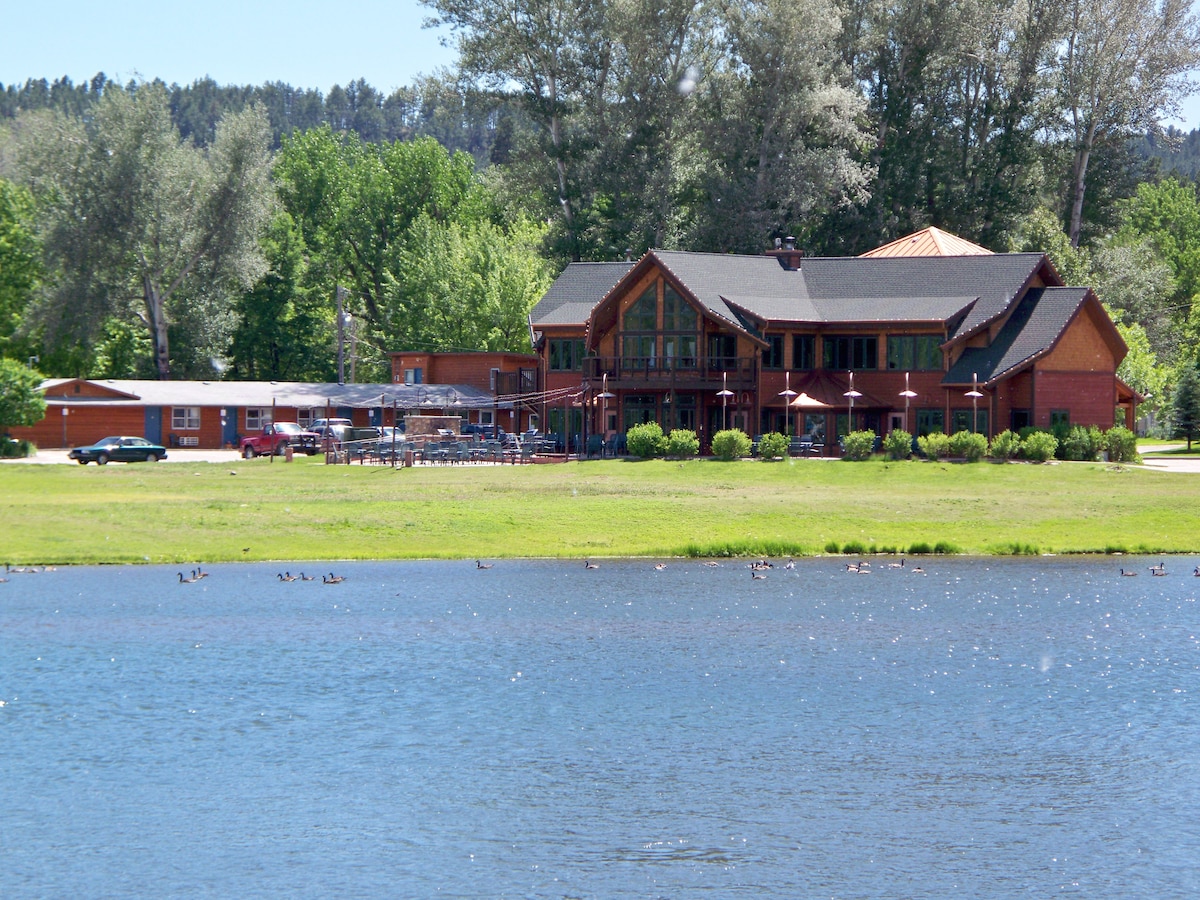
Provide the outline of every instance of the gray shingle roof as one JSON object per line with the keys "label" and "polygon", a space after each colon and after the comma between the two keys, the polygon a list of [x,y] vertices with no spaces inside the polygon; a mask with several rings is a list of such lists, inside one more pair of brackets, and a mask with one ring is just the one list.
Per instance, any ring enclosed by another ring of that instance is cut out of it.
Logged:
{"label": "gray shingle roof", "polygon": [[[798,270],[785,270],[774,257],[729,255],[655,250],[650,254],[713,315],[747,328],[745,313],[758,320],[824,323],[863,321],[927,322],[952,320],[965,312],[956,332],[970,331],[1003,312],[1042,264],[1043,254],[1029,253],[950,257],[892,258],[807,258]],[[574,263],[570,264],[531,313],[532,326],[586,323],[596,305],[633,266],[627,263]]]}
{"label": "gray shingle roof", "polygon": [[1017,367],[1050,349],[1086,297],[1089,289],[1057,287],[1030,290],[1022,299],[1006,323],[987,348],[967,348],[943,378],[943,384],[969,384],[975,374],[983,384]]}
{"label": "gray shingle roof", "polygon": [[530,320],[535,328],[553,325],[572,325],[586,323],[594,307],[620,280],[635,264],[627,262],[582,263],[574,262],[568,265],[530,312]]}

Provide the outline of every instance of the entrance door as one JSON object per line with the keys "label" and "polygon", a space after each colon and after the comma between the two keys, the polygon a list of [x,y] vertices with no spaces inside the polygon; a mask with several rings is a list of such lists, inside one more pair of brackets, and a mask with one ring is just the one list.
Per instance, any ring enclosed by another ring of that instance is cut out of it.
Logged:
{"label": "entrance door", "polygon": [[900,430],[905,430],[905,418],[903,413],[895,412],[890,412],[888,419],[888,432]]}
{"label": "entrance door", "polygon": [[152,443],[162,445],[162,411],[161,407],[155,406],[145,406],[144,425],[144,437]]}

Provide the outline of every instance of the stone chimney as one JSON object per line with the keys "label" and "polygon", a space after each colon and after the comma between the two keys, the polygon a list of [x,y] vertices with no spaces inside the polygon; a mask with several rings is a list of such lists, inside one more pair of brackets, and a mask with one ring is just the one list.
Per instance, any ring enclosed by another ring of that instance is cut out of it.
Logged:
{"label": "stone chimney", "polygon": [[790,271],[800,270],[801,262],[804,255],[804,251],[796,247],[796,237],[790,236],[781,239],[777,237],[774,241],[774,249],[767,251],[767,255],[775,257],[784,268]]}

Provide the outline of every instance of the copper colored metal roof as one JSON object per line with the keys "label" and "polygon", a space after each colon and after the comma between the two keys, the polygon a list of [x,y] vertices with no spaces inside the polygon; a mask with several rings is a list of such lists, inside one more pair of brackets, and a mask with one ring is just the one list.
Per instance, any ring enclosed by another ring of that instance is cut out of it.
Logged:
{"label": "copper colored metal roof", "polygon": [[959,256],[991,255],[992,251],[952,234],[932,226],[884,245],[861,255],[866,258],[901,257]]}

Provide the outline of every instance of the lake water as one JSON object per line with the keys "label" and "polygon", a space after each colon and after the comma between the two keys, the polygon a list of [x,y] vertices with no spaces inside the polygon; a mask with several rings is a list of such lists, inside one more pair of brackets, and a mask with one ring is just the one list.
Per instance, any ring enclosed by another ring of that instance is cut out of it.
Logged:
{"label": "lake water", "polygon": [[849,574],[837,560],[804,561],[755,581],[744,563],[671,562],[660,573],[647,562],[500,562],[481,572],[470,562],[336,564],[344,584],[278,581],[279,566],[217,565],[197,584],[178,584],[177,567],[85,567],[12,577],[0,587],[0,886],[3,897],[907,898],[1044,897],[1166,898],[1200,894],[1200,582],[1191,559],[1167,559],[1168,577],[1150,577],[1147,559],[926,560],[924,576],[875,560],[871,576]]}

